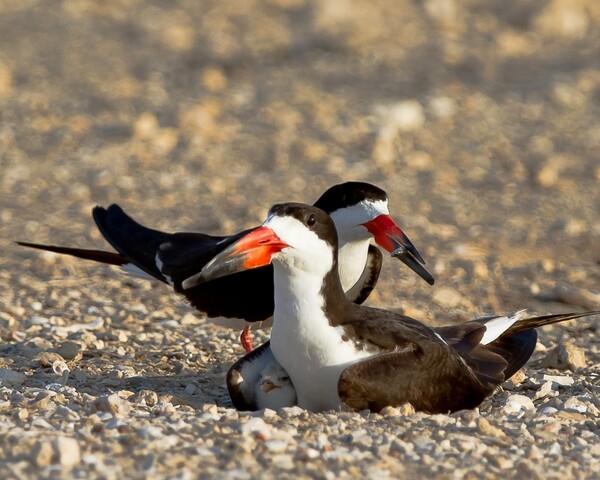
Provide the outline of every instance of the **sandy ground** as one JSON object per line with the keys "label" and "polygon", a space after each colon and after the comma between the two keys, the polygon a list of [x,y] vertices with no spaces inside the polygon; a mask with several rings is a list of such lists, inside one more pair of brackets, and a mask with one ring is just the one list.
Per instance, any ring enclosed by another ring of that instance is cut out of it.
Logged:
{"label": "sandy ground", "polygon": [[[247,415],[233,411],[224,384],[225,371],[243,353],[234,333],[210,326],[164,286],[124,277],[115,269],[18,248],[10,240],[25,240],[86,247],[106,247],[89,216],[93,205],[117,203],[142,223],[159,229],[231,233],[261,222],[272,203],[288,200],[312,202],[330,185],[347,180],[369,180],[388,191],[392,214],[420,250],[438,281],[431,288],[389,257],[370,304],[400,310],[432,324],[456,322],[479,315],[527,308],[537,313],[600,309],[600,3],[590,0],[526,0],[513,5],[487,0],[301,1],[66,1],[6,0],[0,3],[0,471],[2,478],[299,478],[399,477],[414,474],[436,478],[460,477],[593,478],[600,476],[599,317],[543,329],[533,363],[478,411],[430,417],[391,411],[384,415],[338,413],[312,414],[296,409]],[[64,379],[49,367],[59,354],[71,371]]]}

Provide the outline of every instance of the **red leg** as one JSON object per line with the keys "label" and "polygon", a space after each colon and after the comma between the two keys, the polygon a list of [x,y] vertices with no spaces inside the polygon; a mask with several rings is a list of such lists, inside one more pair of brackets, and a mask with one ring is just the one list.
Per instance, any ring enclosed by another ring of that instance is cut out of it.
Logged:
{"label": "red leg", "polygon": [[250,326],[246,326],[243,330],[240,336],[240,340],[243,347],[246,352],[249,353],[253,350],[253,340]]}

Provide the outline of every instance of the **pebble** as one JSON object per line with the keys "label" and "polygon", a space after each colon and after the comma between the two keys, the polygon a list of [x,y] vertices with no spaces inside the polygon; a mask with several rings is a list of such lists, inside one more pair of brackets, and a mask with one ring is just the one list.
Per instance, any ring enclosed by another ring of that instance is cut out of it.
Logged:
{"label": "pebble", "polygon": [[539,414],[540,413],[546,415],[552,415],[558,412],[558,409],[554,407],[550,406],[543,406],[538,409]]}
{"label": "pebble", "polygon": [[567,410],[572,410],[580,413],[584,413],[587,412],[588,408],[585,404],[575,397],[570,397],[564,404],[564,408]]}
{"label": "pebble", "polygon": [[261,418],[257,417],[251,417],[246,423],[241,426],[241,430],[242,434],[250,434],[257,438],[261,440],[267,440],[271,437],[272,433],[272,427],[266,423]]}
{"label": "pebble", "polygon": [[505,405],[504,410],[507,414],[518,413],[522,411],[526,411],[535,410],[535,406],[532,400],[528,396],[518,394],[514,394],[509,396],[507,400]]}
{"label": "pebble", "polygon": [[549,396],[553,396],[552,382],[550,381],[545,381],[540,388],[535,394],[535,399],[538,399],[543,398]]}
{"label": "pebble", "polygon": [[433,299],[439,304],[447,308],[456,308],[461,304],[462,298],[461,294],[455,290],[451,288],[446,287],[442,287],[435,291],[433,295]]}
{"label": "pebble", "polygon": [[56,349],[57,353],[67,360],[73,360],[81,356],[82,348],[82,343],[75,341],[65,341],[60,344]]}
{"label": "pebble", "polygon": [[543,379],[557,384],[563,386],[568,386],[573,385],[575,381],[573,377],[571,376],[561,376],[544,374]]}
{"label": "pebble", "polygon": [[33,337],[20,346],[19,349],[22,355],[26,357],[33,358],[37,355],[43,351],[49,350],[53,347],[53,343],[49,340],[45,338],[39,337]]}
{"label": "pebble", "polygon": [[69,437],[62,437],[62,436],[53,441],[53,445],[57,459],[57,462],[64,467],[72,467],[79,464],[81,461],[81,454],[79,445],[76,439]]}
{"label": "pebble", "polygon": [[103,396],[96,399],[93,404],[96,410],[103,412],[110,413],[118,417],[122,417],[127,415],[130,411],[131,407],[129,402],[120,398],[118,394],[114,393],[109,395]]}
{"label": "pebble", "polygon": [[41,409],[48,407],[50,401],[57,393],[50,391],[42,391],[30,402],[29,406],[30,408]]}
{"label": "pebble", "polygon": [[574,371],[587,367],[584,350],[576,346],[571,341],[567,341],[560,344],[548,353],[544,359],[540,363],[541,368],[553,368],[562,370],[567,369]]}
{"label": "pebble", "polygon": [[54,450],[50,442],[46,440],[38,440],[35,444],[33,448],[31,453],[33,461],[38,467],[45,467],[49,465],[53,462]]}
{"label": "pebble", "polygon": [[27,376],[23,373],[6,368],[0,368],[0,383],[9,386],[17,386],[23,384],[27,380]]}
{"label": "pebble", "polygon": [[31,366],[35,367],[39,366],[45,368],[51,367],[54,362],[59,361],[64,361],[64,358],[60,354],[53,352],[41,352],[32,359]]}
{"label": "pebble", "polygon": [[483,434],[488,435],[495,437],[504,437],[505,435],[503,431],[499,428],[492,425],[486,418],[482,417],[477,420],[477,425],[479,429]]}

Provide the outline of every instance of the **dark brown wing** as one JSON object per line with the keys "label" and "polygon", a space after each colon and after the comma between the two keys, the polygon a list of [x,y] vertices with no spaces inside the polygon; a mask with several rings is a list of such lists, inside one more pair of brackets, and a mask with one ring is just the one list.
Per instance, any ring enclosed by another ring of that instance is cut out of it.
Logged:
{"label": "dark brown wing", "polygon": [[496,372],[497,378],[493,383],[482,377],[468,364],[477,363],[471,360],[467,362],[442,344],[430,342],[425,344],[408,343],[402,348],[394,352],[385,353],[349,366],[342,372],[338,384],[338,392],[343,403],[352,409],[358,411],[366,409],[377,412],[387,406],[398,406],[409,402],[416,410],[431,413],[446,413],[464,409],[474,408],[493,392],[495,386],[503,380],[502,371],[506,365],[498,356],[495,364],[487,366],[487,373]]}
{"label": "dark brown wing", "polygon": [[378,248],[372,245],[369,245],[367,261],[362,274],[356,283],[346,294],[349,300],[357,304],[362,304],[369,296],[375,287],[378,280],[381,269],[383,256]]}
{"label": "dark brown wing", "polygon": [[338,386],[341,400],[353,409],[360,410],[366,408],[377,411],[386,406],[396,406],[409,402],[418,410],[435,413],[441,413],[476,406],[500,384],[504,381],[504,373],[508,364],[502,356],[479,345],[485,330],[483,325],[472,323],[462,324],[455,329],[451,345],[432,329],[409,317],[373,308],[349,306],[345,323],[341,325],[347,332],[347,338],[368,350],[376,346],[384,351],[380,354],[350,366],[342,373]]}

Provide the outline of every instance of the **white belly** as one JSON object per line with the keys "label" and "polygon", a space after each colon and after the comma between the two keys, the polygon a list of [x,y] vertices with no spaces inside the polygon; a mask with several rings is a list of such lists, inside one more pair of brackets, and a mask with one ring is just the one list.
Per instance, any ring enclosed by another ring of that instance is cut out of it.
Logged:
{"label": "white belly", "polygon": [[343,341],[341,337],[341,330],[327,326],[327,331],[319,332],[293,332],[288,329],[277,328],[277,322],[272,329],[271,348],[277,360],[289,374],[297,394],[298,406],[313,411],[319,411],[342,408],[342,404],[338,395],[337,386],[340,375],[347,366],[363,358],[370,357],[373,353],[360,351],[356,349],[353,342]]}

